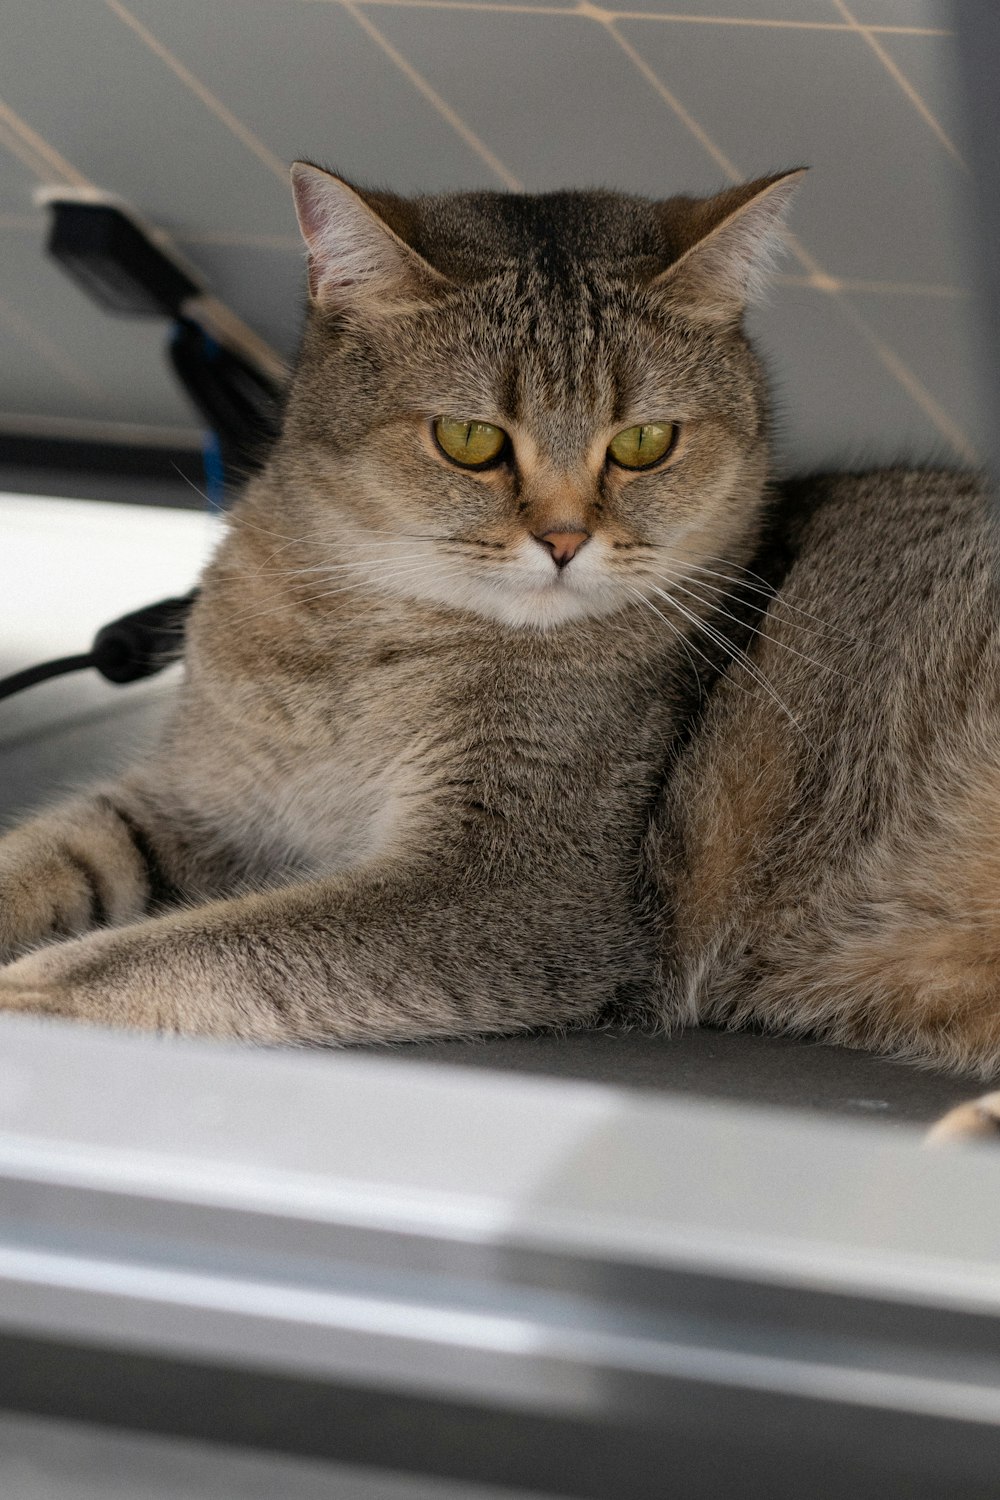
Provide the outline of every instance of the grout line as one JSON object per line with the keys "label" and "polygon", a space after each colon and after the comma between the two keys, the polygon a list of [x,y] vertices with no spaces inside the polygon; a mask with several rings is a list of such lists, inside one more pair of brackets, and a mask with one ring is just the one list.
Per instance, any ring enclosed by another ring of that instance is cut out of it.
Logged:
{"label": "grout line", "polygon": [[37,181],[46,181],[51,175],[51,170],[39,156],[28,148],[24,142],[0,119],[0,147],[4,148],[29,171]]}
{"label": "grout line", "polygon": [[[572,17],[577,13],[572,5],[556,5],[521,3],[515,0],[511,3],[493,4],[486,0],[358,0],[366,7],[391,7],[419,9],[438,9],[477,12],[550,15]],[[303,3],[344,5],[344,0],[303,0]]]}
{"label": "grout line", "polygon": [[[829,275],[823,272],[798,274],[777,272],[773,277],[774,283],[822,291],[827,294],[837,293],[904,296],[937,300],[965,300],[969,295],[966,289],[953,285],[866,279]],[[228,248],[273,249],[299,253],[300,240],[293,235],[270,234],[255,235],[214,231],[196,232],[192,231],[179,236],[175,243],[182,245]],[[0,231],[36,233],[44,228],[45,220],[36,215],[0,211]]]}
{"label": "grout line", "polygon": [[[89,190],[93,188],[88,178],[78,170],[6,103],[0,100],[0,146],[4,146],[36,176],[41,183],[50,182],[54,175],[62,179],[62,183]],[[39,329],[6,299],[0,297],[0,321],[24,344],[33,349],[40,359],[80,393],[90,398],[107,400],[106,393],[55,341]],[[0,218],[16,222],[17,227],[27,226],[36,231],[45,223],[40,217],[26,215],[4,215]]]}
{"label": "grout line", "polygon": [[[700,15],[616,9],[610,13],[617,20],[638,20],[679,24],[849,33],[858,29],[846,22],[803,21],[795,19]],[[363,0],[364,5],[422,9],[440,9],[464,11],[548,15],[573,17],[581,12],[573,5],[519,3],[489,0]],[[863,29],[875,34],[933,37],[950,37],[954,33],[946,28],[872,24]],[[343,0],[303,0],[304,4],[340,4]]]}
{"label": "grout line", "polygon": [[470,148],[503,183],[509,191],[523,191],[523,185],[410,62],[395,48],[358,5],[349,0],[339,0],[342,8],[383,52]]}
{"label": "grout line", "polygon": [[920,93],[882,46],[871,33],[871,29],[858,22],[845,0],[831,0],[836,8],[849,24],[851,29],[868,45],[890,76],[913,106],[947,152],[965,172],[969,169],[962,155]]}
{"label": "grout line", "polygon": [[[692,25],[723,26],[746,29],[792,30],[810,32],[851,32],[854,28],[846,23],[811,21],[782,18],[732,17],[693,15],[687,14],[620,10],[615,6],[614,14],[616,19],[633,19]],[[874,25],[864,29],[880,34],[946,38],[955,35],[952,31],[944,28]],[[425,3],[425,0],[376,0],[376,3]]]}
{"label": "grout line", "polygon": [[779,273],[773,278],[777,283],[815,289],[832,294],[841,292],[886,295],[902,295],[920,298],[951,300],[963,300],[970,294],[963,288],[947,285],[885,281],[811,274],[798,275]]}
{"label": "grout line", "polygon": [[868,343],[880,360],[947,441],[951,444],[963,460],[971,465],[978,465],[982,461],[966,434],[930,393],[902,358],[877,335],[857,309],[846,299],[838,299],[839,305],[862,338]]}
{"label": "grout line", "polygon": [[8,105],[0,99],[0,142],[5,145],[44,182],[53,172],[65,182],[84,189],[93,186],[87,178],[74,167],[48,142]]}
{"label": "grout line", "polygon": [[732,182],[740,182],[742,175],[739,170],[666,86],[638,51],[617,31],[614,19],[603,20],[610,13],[597,11],[587,0],[582,0],[576,13],[600,19],[606,30],[643,77]]}
{"label": "grout line", "polygon": [[257,248],[286,250],[300,252],[304,249],[298,236],[278,234],[243,234],[238,232],[216,231],[198,231],[192,230],[179,233],[177,237],[177,243],[193,246],[214,246],[240,248]]}
{"label": "grout line", "polygon": [[5,324],[25,343],[32,347],[44,362],[57,371],[80,392],[90,397],[105,398],[105,394],[97,383],[91,380],[57,344],[37,329],[5,299],[0,298],[0,322]]}
{"label": "grout line", "polygon": [[[785,243],[808,275],[810,284],[829,293],[850,323],[875,353],[880,361],[944,438],[968,463],[979,462],[974,448],[966,435],[904,361],[874,332],[858,309],[841,294],[838,280],[826,271],[792,231],[784,230]],[[645,60],[618,34],[612,13],[599,10],[587,0],[581,0],[579,11],[602,21],[607,31],[681,122],[694,136],[732,182],[739,182],[744,175],[652,70]]]}
{"label": "grout line", "polygon": [[104,0],[107,7],[138,36],[141,40],[230,132],[287,186],[288,182],[288,166],[199,79],[118,0]]}

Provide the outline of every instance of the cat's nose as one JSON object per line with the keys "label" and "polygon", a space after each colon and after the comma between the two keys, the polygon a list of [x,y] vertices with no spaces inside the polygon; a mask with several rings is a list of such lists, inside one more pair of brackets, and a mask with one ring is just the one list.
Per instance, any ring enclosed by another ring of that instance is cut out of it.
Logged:
{"label": "cat's nose", "polygon": [[561,568],[565,567],[577,552],[589,539],[590,533],[583,530],[575,531],[550,531],[541,535],[535,534],[536,540],[548,547],[555,562]]}

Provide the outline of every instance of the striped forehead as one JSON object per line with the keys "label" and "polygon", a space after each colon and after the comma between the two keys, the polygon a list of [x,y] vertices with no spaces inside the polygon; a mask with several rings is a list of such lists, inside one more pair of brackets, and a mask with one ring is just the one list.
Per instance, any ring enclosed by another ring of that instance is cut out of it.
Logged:
{"label": "striped forehead", "polygon": [[560,448],[577,449],[590,443],[595,425],[611,421],[617,401],[616,390],[617,338],[603,298],[586,274],[553,276],[537,270],[523,274],[504,334],[505,356],[500,372],[500,396],[509,422],[535,431],[538,442],[547,448],[547,439]]}

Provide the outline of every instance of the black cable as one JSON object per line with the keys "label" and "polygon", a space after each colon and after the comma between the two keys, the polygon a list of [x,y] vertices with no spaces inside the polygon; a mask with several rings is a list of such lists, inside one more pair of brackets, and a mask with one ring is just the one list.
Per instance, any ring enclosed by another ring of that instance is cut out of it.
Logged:
{"label": "black cable", "polygon": [[90,652],[58,659],[31,667],[0,680],[0,700],[38,683],[58,676],[93,667],[107,680],[119,684],[135,681],[154,675],[179,657],[182,652],[186,619],[196,596],[196,591],[186,596],[164,600],[124,616],[105,626],[97,633]]}
{"label": "black cable", "polygon": [[41,681],[94,666],[94,659],[91,652],[57,659],[28,668],[0,680],[0,699],[6,698]]}
{"label": "black cable", "polygon": [[109,681],[120,684],[138,680],[156,674],[182,654],[186,619],[198,592],[194,590],[190,595],[163,600],[119,618],[98,631],[91,649],[94,667]]}

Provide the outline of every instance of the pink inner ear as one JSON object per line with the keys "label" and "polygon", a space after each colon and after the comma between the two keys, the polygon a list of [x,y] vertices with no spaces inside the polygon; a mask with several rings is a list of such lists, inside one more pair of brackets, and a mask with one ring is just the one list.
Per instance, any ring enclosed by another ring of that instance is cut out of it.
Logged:
{"label": "pink inner ear", "polygon": [[297,214],[301,231],[307,243],[312,247],[314,241],[321,237],[324,220],[324,215],[321,200],[323,192],[316,182],[303,173],[294,178],[294,195]]}
{"label": "pink inner ear", "polygon": [[[294,176],[295,204],[301,231],[310,252],[310,286],[315,293],[321,283],[332,283],[338,286],[350,286],[360,279],[356,274],[339,276],[337,270],[338,260],[350,261],[351,252],[364,237],[355,225],[352,233],[350,205],[336,181],[311,171],[301,171]],[[361,205],[357,204],[354,209],[363,213]]]}
{"label": "pink inner ear", "polygon": [[395,297],[412,294],[418,282],[433,281],[438,274],[411,251],[374,209],[369,207],[360,193],[336,177],[304,164],[297,164],[293,171],[294,196],[300,227],[309,251],[308,286],[313,300],[355,300],[364,296]]}
{"label": "pink inner ear", "polygon": [[300,226],[309,250],[308,276],[310,292],[316,298],[349,291],[383,275],[390,267],[393,257],[381,243],[378,225],[370,221],[364,206],[340,194],[334,184],[301,173],[295,181],[295,197]]}

